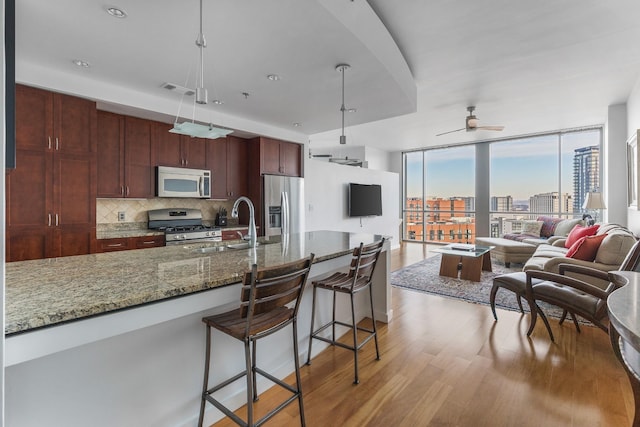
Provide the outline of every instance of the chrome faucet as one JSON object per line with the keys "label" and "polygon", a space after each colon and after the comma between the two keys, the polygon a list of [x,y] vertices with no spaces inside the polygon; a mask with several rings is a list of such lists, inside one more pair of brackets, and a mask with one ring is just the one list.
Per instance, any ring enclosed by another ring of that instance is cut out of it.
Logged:
{"label": "chrome faucet", "polygon": [[255,247],[256,245],[257,239],[255,221],[255,211],[254,206],[250,199],[244,196],[240,196],[235,202],[232,209],[231,214],[232,218],[238,218],[238,207],[241,201],[246,202],[249,208],[249,226],[248,235],[243,237],[248,239],[249,247]]}

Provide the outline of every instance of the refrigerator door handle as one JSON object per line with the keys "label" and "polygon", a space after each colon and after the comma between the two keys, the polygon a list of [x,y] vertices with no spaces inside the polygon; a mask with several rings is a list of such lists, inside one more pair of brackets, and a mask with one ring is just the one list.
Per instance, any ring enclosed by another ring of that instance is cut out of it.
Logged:
{"label": "refrigerator door handle", "polygon": [[288,194],[285,192],[281,192],[282,215],[282,234],[289,234],[289,205]]}

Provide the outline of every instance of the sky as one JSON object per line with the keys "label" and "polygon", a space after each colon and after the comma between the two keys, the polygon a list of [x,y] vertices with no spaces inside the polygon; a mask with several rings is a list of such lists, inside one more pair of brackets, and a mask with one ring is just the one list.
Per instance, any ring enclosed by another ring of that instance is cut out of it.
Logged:
{"label": "sky", "polygon": [[[577,148],[600,145],[601,135],[600,129],[586,131],[544,135],[491,143],[491,196],[512,196],[514,200],[527,200],[531,195],[557,191],[573,193],[573,170],[574,150]],[[426,151],[426,196],[431,197],[474,196],[475,180],[475,146],[467,145]],[[422,197],[422,186],[423,174],[422,170],[423,152],[407,153],[407,196],[412,197]]]}

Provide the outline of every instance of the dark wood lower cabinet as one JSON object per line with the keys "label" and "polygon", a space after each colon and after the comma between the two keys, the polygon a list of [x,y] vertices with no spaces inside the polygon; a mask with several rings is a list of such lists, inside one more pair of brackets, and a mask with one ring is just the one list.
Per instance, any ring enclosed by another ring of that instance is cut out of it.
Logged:
{"label": "dark wood lower cabinet", "polygon": [[165,237],[162,235],[158,236],[148,236],[128,238],[131,242],[131,249],[143,249],[152,247],[156,247],[165,246]]}
{"label": "dark wood lower cabinet", "polygon": [[7,228],[6,249],[6,261],[23,261],[27,260],[40,259],[48,257],[50,252],[49,248],[52,235],[52,230],[42,227],[38,228],[30,227],[28,228],[16,227]]}
{"label": "dark wood lower cabinet", "polygon": [[165,246],[165,239],[163,235],[157,236],[144,236],[124,238],[98,239],[97,242],[95,251],[99,253],[104,252],[109,252],[134,249],[141,249]]}
{"label": "dark wood lower cabinet", "polygon": [[95,228],[78,226],[53,227],[44,226],[40,227],[11,227],[7,229],[6,262],[22,261],[47,258],[88,254],[95,251]]}
{"label": "dark wood lower cabinet", "polygon": [[230,240],[236,240],[240,239],[240,234],[239,236],[238,232],[242,233],[243,236],[247,234],[248,232],[248,228],[243,228],[245,229],[224,230],[222,230],[222,239],[223,241]]}
{"label": "dark wood lower cabinet", "polygon": [[95,252],[95,228],[90,228],[74,226],[65,226],[54,230],[53,237],[54,250],[55,256],[69,256],[89,254],[90,253]]}

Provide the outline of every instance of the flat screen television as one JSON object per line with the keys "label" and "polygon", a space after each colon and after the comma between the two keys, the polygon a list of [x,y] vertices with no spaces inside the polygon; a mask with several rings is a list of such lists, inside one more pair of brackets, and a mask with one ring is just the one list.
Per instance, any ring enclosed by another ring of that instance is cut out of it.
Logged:
{"label": "flat screen television", "polygon": [[348,214],[350,217],[373,216],[378,216],[382,215],[382,207],[381,186],[376,184],[366,185],[368,184],[363,184],[349,183]]}

